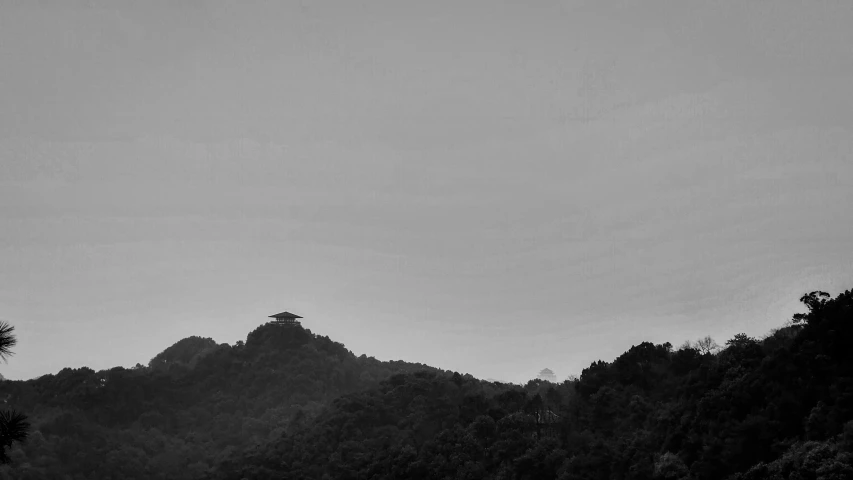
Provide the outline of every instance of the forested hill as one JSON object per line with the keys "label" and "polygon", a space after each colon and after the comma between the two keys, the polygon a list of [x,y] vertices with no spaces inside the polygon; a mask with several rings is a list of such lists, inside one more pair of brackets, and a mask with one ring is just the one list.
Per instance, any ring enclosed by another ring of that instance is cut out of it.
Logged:
{"label": "forested hill", "polygon": [[192,337],[181,340],[153,358],[148,365],[127,369],[119,367],[97,372],[88,368],[68,369],[30,381],[7,381],[0,383],[0,396],[6,408],[26,412],[32,425],[30,437],[23,445],[15,445],[7,452],[13,464],[0,468],[0,479],[89,479],[186,479],[204,477],[210,468],[231,452],[269,441],[286,433],[293,417],[312,416],[335,397],[378,386],[378,382],[400,372],[437,371],[425,365],[402,362],[381,362],[371,357],[356,357],[341,344],[300,327],[286,328],[267,323],[250,333],[245,343],[218,344],[210,338]]}
{"label": "forested hill", "polygon": [[0,382],[0,397],[9,407],[26,412],[33,424],[30,440],[9,450],[13,465],[0,468],[0,479],[213,479],[217,480],[316,479],[416,479],[757,480],[762,479],[845,480],[853,478],[853,292],[849,290],[832,299],[821,291],[802,296],[808,313],[795,316],[794,322],[759,339],[737,334],[718,349],[709,341],[674,348],[671,344],[637,344],[612,361],[594,361],[576,380],[555,384],[535,379],[524,386],[487,382],[421,365],[357,357],[338,343],[304,329],[263,326],[250,333],[246,342],[229,347],[198,336],[184,339],[153,358],[148,366],[95,372],[89,369],[66,370],[26,382]]}
{"label": "forested hill", "polygon": [[624,479],[723,480],[797,479],[802,480],[853,480],[853,324],[853,292],[848,291],[833,299],[821,291],[802,297],[810,313],[796,316],[794,323],[759,340],[739,333],[717,352],[711,342],[674,348],[670,345],[637,344],[612,362],[596,361],[575,381],[556,385],[533,380],[524,387],[484,383],[461,375],[446,376],[428,372],[394,375],[377,388],[341,397],[310,418],[301,416],[282,436],[248,453],[232,455],[207,476],[219,479],[441,479],[620,480]]}

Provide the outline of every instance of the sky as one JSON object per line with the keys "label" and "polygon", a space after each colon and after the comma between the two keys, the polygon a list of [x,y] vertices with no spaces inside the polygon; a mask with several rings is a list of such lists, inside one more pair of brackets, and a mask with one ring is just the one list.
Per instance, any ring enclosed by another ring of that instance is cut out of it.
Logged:
{"label": "sky", "polygon": [[305,328],[345,344],[354,354],[419,362],[484,378],[523,383],[547,366],[564,380],[599,359],[609,361],[640,341],[680,344],[709,334],[721,344],[740,331],[759,338],[802,309],[797,298],[811,290],[839,293],[853,287],[853,33],[853,3],[846,1],[537,1],[152,1],[0,1],[0,319],[14,325],[19,344],[0,374],[22,380],[68,368],[144,365],[161,350],[192,334],[232,344],[283,309],[302,315]]}

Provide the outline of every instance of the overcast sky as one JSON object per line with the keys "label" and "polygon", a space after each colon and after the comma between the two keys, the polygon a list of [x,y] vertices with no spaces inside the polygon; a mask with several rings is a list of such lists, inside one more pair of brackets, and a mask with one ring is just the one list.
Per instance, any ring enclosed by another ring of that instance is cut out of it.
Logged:
{"label": "overcast sky", "polygon": [[722,343],[739,331],[758,337],[789,320],[802,293],[820,288],[835,295],[853,285],[853,2],[844,1],[417,1],[20,1],[0,0],[0,318],[16,326],[17,352],[0,371],[7,378],[25,379],[71,367],[107,368],[142,363],[185,336],[200,335],[232,344],[282,309],[303,315],[305,326],[367,356],[420,362],[485,378],[523,382],[548,366],[562,379],[599,359],[610,360],[640,341],[680,343],[709,334]]}

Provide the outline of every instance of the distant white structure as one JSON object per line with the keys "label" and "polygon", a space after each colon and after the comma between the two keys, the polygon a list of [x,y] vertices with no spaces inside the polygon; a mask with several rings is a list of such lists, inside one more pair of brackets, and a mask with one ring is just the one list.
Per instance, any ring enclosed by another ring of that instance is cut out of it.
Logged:
{"label": "distant white structure", "polygon": [[541,371],[537,377],[537,379],[545,380],[553,383],[557,383],[557,377],[554,372],[547,368],[546,368]]}

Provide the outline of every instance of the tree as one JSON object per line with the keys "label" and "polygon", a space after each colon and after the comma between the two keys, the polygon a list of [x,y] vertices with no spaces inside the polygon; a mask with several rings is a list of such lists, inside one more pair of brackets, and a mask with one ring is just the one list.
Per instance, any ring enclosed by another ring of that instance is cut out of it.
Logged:
{"label": "tree", "polygon": [[[0,463],[7,463],[10,461],[6,453],[6,448],[11,446],[14,442],[23,442],[28,436],[29,423],[26,421],[27,417],[20,413],[13,410],[11,411],[0,411]],[[5,322],[0,321],[0,356],[5,362],[13,353],[11,349],[17,344],[17,340],[14,334],[14,327]]]}
{"label": "tree", "polygon": [[757,343],[755,339],[746,335],[745,333],[738,333],[731,339],[726,342],[727,347],[742,348],[746,348],[746,347]]}
{"label": "tree", "polygon": [[7,363],[9,357],[14,354],[11,349],[17,344],[17,340],[13,333],[14,327],[5,322],[0,321],[0,359]]}
{"label": "tree", "polygon": [[805,321],[810,316],[808,315],[819,311],[829,300],[831,295],[826,292],[820,291],[814,291],[804,295],[800,298],[800,302],[806,305],[810,313],[806,314],[800,313],[793,315],[792,321],[795,325]]}
{"label": "tree", "polygon": [[713,353],[719,349],[719,345],[709,336],[707,336],[696,341],[695,347],[700,353],[704,355]]}
{"label": "tree", "polygon": [[0,450],[0,464],[5,464],[11,462],[6,453],[6,449],[11,447],[14,442],[22,442],[27,438],[28,434],[29,424],[26,416],[13,410],[11,411],[0,411]]}

